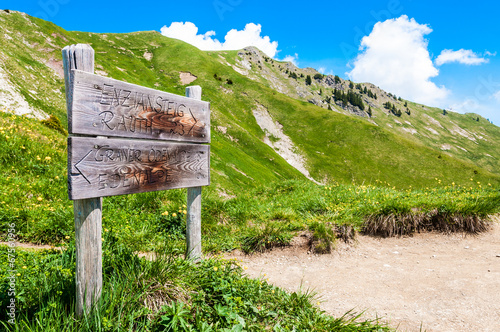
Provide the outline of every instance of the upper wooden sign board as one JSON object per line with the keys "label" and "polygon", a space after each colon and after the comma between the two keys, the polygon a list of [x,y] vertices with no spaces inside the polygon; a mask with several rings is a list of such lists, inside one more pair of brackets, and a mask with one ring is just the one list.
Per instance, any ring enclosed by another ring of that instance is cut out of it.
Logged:
{"label": "upper wooden sign board", "polygon": [[72,70],[68,116],[70,134],[76,134],[102,136],[112,136],[128,138],[139,138],[174,141],[205,143],[210,143],[210,107],[208,102],[143,87],[77,70]]}

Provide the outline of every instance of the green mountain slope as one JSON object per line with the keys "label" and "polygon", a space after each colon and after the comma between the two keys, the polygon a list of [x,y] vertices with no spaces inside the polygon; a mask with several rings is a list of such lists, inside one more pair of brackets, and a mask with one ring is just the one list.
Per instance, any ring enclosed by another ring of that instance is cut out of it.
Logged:
{"label": "green mountain slope", "polygon": [[[245,72],[249,62],[241,52],[203,52],[183,42],[167,38],[156,32],[142,32],[127,34],[98,34],[82,32],[68,32],[50,23],[15,12],[0,12],[0,54],[4,85],[10,83],[33,108],[55,116],[65,125],[66,117],[62,71],[61,50],[64,46],[77,43],[89,43],[96,51],[96,74],[182,95],[186,86],[180,76],[195,79],[190,84],[203,87],[203,99],[211,103],[213,128],[211,150],[212,184],[221,191],[235,192],[250,186],[304,176],[277,152],[284,152],[275,147],[285,140],[261,128],[255,119],[255,111],[259,110],[272,118],[272,122],[291,140],[290,151],[301,157],[312,178],[322,182],[362,183],[381,184],[402,188],[434,186],[440,183],[469,185],[472,181],[500,185],[498,141],[500,137],[499,129],[482,119],[478,122],[470,120],[470,116],[451,113],[441,119],[436,109],[428,109],[409,102],[411,116],[394,117],[378,106],[387,96],[377,89],[380,98],[373,102],[373,118],[356,117],[334,103],[322,103],[307,96],[315,94],[323,99],[327,92],[331,95],[333,88],[325,86],[326,78],[316,80],[309,86],[299,89],[295,85],[297,80],[280,74],[287,64],[265,59]],[[273,81],[263,68],[270,68],[282,78]],[[472,137],[454,134],[455,125]],[[417,128],[417,134],[401,128]],[[57,139],[62,143],[66,137],[60,133]],[[2,165],[4,171],[10,167],[7,162]],[[274,149],[263,141],[275,143]],[[424,131],[425,125],[430,127],[429,133]],[[441,150],[447,143],[451,149]],[[290,93],[289,89],[295,89],[296,94]],[[314,70],[304,69],[313,74]]]}
{"label": "green mountain slope", "polygon": [[[370,83],[353,83],[353,88],[349,88],[351,82],[332,75],[323,75],[311,68],[300,69],[291,63],[279,62],[269,58],[252,46],[238,52],[237,56],[225,55],[225,63],[230,63],[233,68],[250,78],[294,98],[309,102],[324,108],[363,119],[369,122],[380,126],[398,135],[425,145],[457,158],[470,161],[495,173],[500,169],[500,128],[492,124],[487,120],[476,114],[461,114],[427,106],[400,99]],[[346,92],[350,90],[360,96],[365,106],[364,110],[349,104],[345,105],[333,98],[333,93],[335,89]],[[392,103],[398,111],[402,111],[399,117],[383,106],[388,102]],[[307,74],[311,77],[311,85],[306,84]],[[370,106],[371,116],[367,113]]]}

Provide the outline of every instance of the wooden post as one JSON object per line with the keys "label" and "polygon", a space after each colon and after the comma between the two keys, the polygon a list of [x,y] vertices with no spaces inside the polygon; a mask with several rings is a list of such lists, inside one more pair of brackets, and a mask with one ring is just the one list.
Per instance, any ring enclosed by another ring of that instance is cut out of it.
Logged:
{"label": "wooden post", "polygon": [[[76,271],[75,275],[76,283],[76,315],[81,316],[84,312],[88,312],[94,303],[95,305],[100,297],[102,288],[102,241],[101,237],[102,227],[102,198],[89,198],[91,199],[74,200],[75,241],[76,243]],[[66,95],[68,108],[69,111],[72,100],[72,96],[70,91],[71,81],[71,70],[76,69],[90,73],[94,73],[94,51],[91,46],[83,44],[66,46],[62,51],[65,76]],[[70,166],[67,170],[71,170]]]}
{"label": "wooden post", "polygon": [[[202,187],[191,187],[187,189],[187,216],[186,239],[186,258],[196,260],[200,259],[202,254],[201,245],[201,192]],[[191,86],[186,88],[186,97],[201,100],[202,90],[201,86]]]}

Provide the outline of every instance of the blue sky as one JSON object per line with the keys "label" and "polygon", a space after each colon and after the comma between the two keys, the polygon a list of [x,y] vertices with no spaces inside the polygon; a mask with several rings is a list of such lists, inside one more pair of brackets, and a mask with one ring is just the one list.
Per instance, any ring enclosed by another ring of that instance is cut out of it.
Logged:
{"label": "blue sky", "polygon": [[[497,1],[478,1],[466,3],[453,1],[403,0],[365,1],[290,1],[286,2],[251,0],[159,1],[104,1],[88,0],[84,2],[75,0],[2,0],[2,7],[21,11],[51,21],[67,30],[98,32],[125,32],[155,30],[194,43],[203,39],[200,48],[224,48],[239,47],[240,43],[255,43],[276,59],[291,59],[300,67],[313,67],[327,74],[334,74],[360,82],[369,81],[403,98],[461,112],[476,112],[500,126],[500,60],[499,45],[500,27],[497,23],[500,5]],[[233,34],[224,44],[226,34],[234,28]]]}

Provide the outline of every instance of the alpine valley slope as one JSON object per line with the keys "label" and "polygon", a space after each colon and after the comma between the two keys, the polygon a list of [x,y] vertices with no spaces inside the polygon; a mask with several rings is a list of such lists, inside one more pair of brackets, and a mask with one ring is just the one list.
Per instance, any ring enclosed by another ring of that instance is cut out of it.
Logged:
{"label": "alpine valley slope", "polygon": [[[47,116],[53,116],[51,123],[67,123],[61,53],[63,46],[79,43],[91,44],[96,53],[96,74],[184,96],[187,81],[203,88],[203,100],[211,102],[212,118],[211,171],[212,185],[222,192],[235,193],[248,187],[286,179],[299,179],[305,176],[281,156],[286,148],[291,159],[296,158],[312,178],[319,182],[380,184],[402,188],[420,188],[446,184],[469,185],[473,182],[500,184],[500,129],[477,115],[450,113],[444,115],[442,110],[401,100],[365,82],[351,90],[364,100],[365,110],[332,99],[335,90],[348,93],[350,82],[342,80],[335,82],[334,76],[324,76],[309,68],[299,69],[291,64],[270,59],[254,48],[224,52],[205,52],[181,41],[167,38],[156,32],[140,32],[124,34],[99,34],[83,32],[69,32],[49,22],[17,12],[0,11],[0,83],[4,86],[0,92],[0,109],[15,114],[22,105],[12,100],[25,100],[33,110],[33,118],[24,117],[21,121],[32,124]],[[256,121],[256,113],[271,118],[272,129],[263,127]],[[403,112],[397,117],[383,107],[388,100]],[[10,170],[9,158],[1,158],[2,173]],[[57,133],[57,144],[65,144],[65,133]],[[365,87],[378,97],[373,98],[364,93]],[[313,77],[311,84],[306,84],[307,75]],[[277,143],[287,140],[286,147]],[[371,117],[366,113],[370,106]]]}

